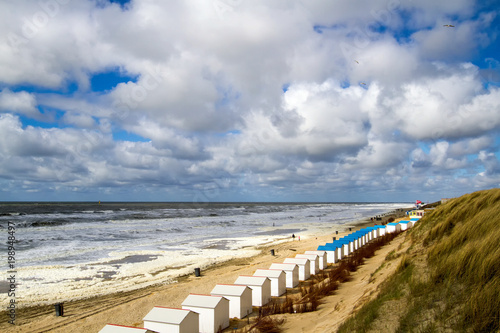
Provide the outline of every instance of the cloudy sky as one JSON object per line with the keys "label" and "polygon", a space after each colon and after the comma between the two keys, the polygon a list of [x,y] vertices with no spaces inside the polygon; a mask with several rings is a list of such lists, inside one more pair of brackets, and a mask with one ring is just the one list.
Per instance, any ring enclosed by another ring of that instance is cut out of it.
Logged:
{"label": "cloudy sky", "polygon": [[3,0],[0,6],[0,200],[227,201],[431,201],[500,186],[500,17],[498,1],[452,0],[142,0],[120,1],[98,0]]}

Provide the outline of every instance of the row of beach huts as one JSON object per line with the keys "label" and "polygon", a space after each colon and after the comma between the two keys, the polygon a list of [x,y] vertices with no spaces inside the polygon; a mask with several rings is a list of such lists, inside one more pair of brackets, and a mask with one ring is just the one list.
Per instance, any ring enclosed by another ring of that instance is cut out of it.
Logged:
{"label": "row of beach huts", "polygon": [[361,229],[351,233],[339,239],[334,238],[333,242],[322,245],[315,250],[307,251],[303,254],[298,254],[293,258],[287,258],[281,263],[274,263],[267,269],[257,269],[252,276],[243,275],[238,277],[233,284],[218,284],[214,287],[209,295],[189,294],[181,304],[182,308],[172,308],[156,306],[143,318],[143,328],[131,327],[112,324],[107,324],[99,333],[202,333],[214,333],[229,327],[230,318],[244,318],[253,312],[253,307],[260,307],[266,305],[273,296],[280,296],[286,293],[286,288],[294,288],[298,286],[300,281],[305,281],[312,275],[318,273],[329,265],[336,263],[370,241],[387,233],[403,231],[412,227],[422,216],[412,216],[410,219]]}

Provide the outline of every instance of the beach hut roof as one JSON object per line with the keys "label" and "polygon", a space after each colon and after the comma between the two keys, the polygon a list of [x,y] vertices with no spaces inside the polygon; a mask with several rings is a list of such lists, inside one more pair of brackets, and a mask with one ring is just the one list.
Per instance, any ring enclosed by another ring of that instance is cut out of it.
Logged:
{"label": "beach hut roof", "polygon": [[270,281],[268,277],[252,276],[241,275],[236,279],[235,284],[241,284],[253,286],[263,286],[266,281],[266,280]]}
{"label": "beach hut roof", "polygon": [[292,263],[272,263],[270,267],[272,268],[270,269],[278,269],[287,270],[293,271],[297,265],[298,264]]}
{"label": "beach hut roof", "polygon": [[303,258],[285,258],[284,263],[295,263],[299,265],[306,265],[309,259]]}
{"label": "beach hut roof", "polygon": [[145,328],[140,328],[127,326],[111,324],[107,324],[104,328],[99,331],[99,333],[155,333]]}
{"label": "beach hut roof", "polygon": [[318,254],[307,254],[303,253],[305,254],[296,254],[296,257],[294,258],[301,258],[301,259],[303,258],[311,260],[317,260],[317,258],[319,258]]}
{"label": "beach hut roof", "polygon": [[222,284],[218,284],[212,289],[211,294],[213,295],[217,295],[238,296],[242,296],[246,289],[250,289],[248,286],[244,285],[238,285]]}
{"label": "beach hut roof", "polygon": [[350,234],[352,235],[348,235],[341,238],[340,240],[345,240],[350,241],[352,240],[361,237],[358,235],[354,235]]}
{"label": "beach hut roof", "polygon": [[304,254],[319,254],[317,255],[321,256],[325,255],[325,250],[309,250],[304,252],[306,253]]}
{"label": "beach hut roof", "polygon": [[159,306],[155,306],[143,319],[145,321],[149,321],[165,323],[176,324],[180,324],[189,314],[191,310],[163,307]]}
{"label": "beach hut roof", "polygon": [[387,225],[395,226],[399,223],[391,222],[393,223],[388,223]]}
{"label": "beach hut roof", "polygon": [[347,240],[337,240],[332,243],[326,243],[326,244],[322,246],[318,246],[318,250],[332,251],[336,249],[336,248],[340,248],[345,244],[349,243],[351,241]]}
{"label": "beach hut roof", "polygon": [[333,245],[339,244],[337,245],[342,245],[346,243],[348,243],[351,241],[347,238],[342,238],[337,240],[332,243],[328,243],[325,245],[331,244],[335,244]]}
{"label": "beach hut roof", "polygon": [[191,306],[198,307],[209,308],[213,309],[217,307],[219,303],[225,299],[224,297],[219,296],[205,295],[193,294],[189,294],[187,298],[183,301],[181,305],[184,306]]}
{"label": "beach hut roof", "polygon": [[254,276],[260,276],[269,277],[278,278],[283,274],[284,274],[283,270],[273,269],[257,269],[254,274]]}

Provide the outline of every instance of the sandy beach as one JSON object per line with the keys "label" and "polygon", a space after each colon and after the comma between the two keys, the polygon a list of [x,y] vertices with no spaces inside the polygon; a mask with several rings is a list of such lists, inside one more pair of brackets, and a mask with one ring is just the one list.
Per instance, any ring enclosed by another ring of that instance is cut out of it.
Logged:
{"label": "sandy beach", "polygon": [[[281,262],[288,257],[292,257],[307,250],[314,250],[318,246],[332,241],[333,236],[341,237],[349,231],[337,234],[321,235],[286,240],[259,248],[260,254],[253,257],[230,260],[202,270],[200,278],[193,274],[179,278],[176,283],[145,288],[128,292],[121,292],[103,296],[64,303],[64,316],[57,317],[53,306],[43,306],[20,309],[16,312],[16,325],[12,326],[2,319],[0,331],[7,332],[97,332],[108,323],[130,326],[142,327],[142,319],[154,306],[179,307],[189,293],[208,294],[216,284],[232,284],[239,275],[252,275],[257,268],[268,268],[272,262]],[[404,236],[404,233],[377,252],[376,256],[368,260],[358,271],[353,273],[353,280],[341,286],[334,296],[330,296],[316,312],[298,315],[286,315],[285,332],[310,332],[308,322],[315,323],[319,327],[313,332],[330,332],[367,298],[374,294],[378,285],[395,265],[384,265],[384,270],[379,270],[374,278],[370,279],[371,274],[381,265],[387,253],[399,246]],[[374,225],[370,220],[357,224],[353,231],[365,226]],[[271,256],[270,249],[274,249],[275,255]],[[7,318],[6,312],[2,312],[2,317]],[[330,315],[334,312],[339,312],[334,316]]]}

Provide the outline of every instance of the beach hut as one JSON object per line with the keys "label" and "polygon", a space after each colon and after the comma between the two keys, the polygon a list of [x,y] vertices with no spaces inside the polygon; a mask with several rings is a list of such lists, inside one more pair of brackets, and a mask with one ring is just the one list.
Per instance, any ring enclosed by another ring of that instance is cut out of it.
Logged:
{"label": "beach hut", "polygon": [[143,323],[144,328],[160,333],[199,333],[199,314],[190,310],[170,308],[165,307],[155,306],[143,319],[144,325]]}
{"label": "beach hut", "polygon": [[145,328],[141,328],[133,327],[118,325],[110,324],[108,324],[97,333],[156,333],[153,331],[151,331]]}
{"label": "beach hut", "polygon": [[283,270],[275,269],[257,269],[253,275],[254,276],[259,276],[268,277],[271,281],[271,296],[279,296],[283,295],[286,291],[286,274]]}
{"label": "beach hut", "polygon": [[407,230],[408,228],[408,221],[400,221],[399,224],[401,227],[401,231]]}
{"label": "beach hut", "polygon": [[313,275],[319,273],[319,256],[316,254],[298,254],[294,257],[297,258],[302,258],[309,259],[310,263],[310,274]]}
{"label": "beach hut", "polygon": [[327,255],[326,251],[310,250],[311,251],[305,251],[305,254],[314,254],[318,255],[319,259],[319,269],[321,270],[325,270],[323,269],[327,268]]}
{"label": "beach hut", "polygon": [[284,263],[294,263],[298,265],[299,267],[299,281],[304,281],[310,278],[310,263],[309,259],[303,258],[285,258]]}
{"label": "beach hut", "polygon": [[341,259],[347,256],[352,252],[350,242],[351,244],[351,240],[348,239],[344,237],[334,242],[337,247],[340,247],[338,258]]}
{"label": "beach hut", "polygon": [[345,241],[347,245],[348,249],[348,253],[350,253],[354,252],[357,248],[357,237],[356,239],[354,235],[347,235],[349,236],[345,236],[339,240],[344,241]]}
{"label": "beach hut", "polygon": [[393,222],[392,223],[388,223],[386,226],[386,232],[388,233],[392,233],[401,231],[401,225],[400,227],[399,223]]}
{"label": "beach hut", "polygon": [[420,219],[418,218],[410,218],[410,221],[414,222],[413,223],[414,226]]}
{"label": "beach hut", "polygon": [[330,252],[327,253],[327,261],[330,263],[334,263],[340,260],[344,257],[348,255],[349,251],[349,241],[345,239],[341,239],[339,240],[335,240],[334,242],[330,243],[326,243],[325,245],[321,246],[318,247],[317,250],[334,251],[335,253],[336,259],[332,258],[332,253]]}
{"label": "beach hut", "polygon": [[229,326],[229,301],[226,297],[206,295],[190,294],[182,303],[182,309],[187,309],[199,313],[199,331],[205,333],[214,333],[226,328]]}
{"label": "beach hut", "polygon": [[242,285],[218,284],[212,289],[210,294],[213,296],[223,296],[229,300],[229,314],[230,318],[235,318],[235,317],[239,319],[243,318],[252,312],[252,290],[248,286]]}
{"label": "beach hut", "polygon": [[367,229],[369,230],[371,239],[375,239],[379,237],[377,230],[377,228],[375,227],[368,227]]}
{"label": "beach hut", "polygon": [[236,280],[234,284],[242,285],[246,285],[252,289],[252,306],[262,306],[266,304],[270,301],[271,297],[271,281],[269,278],[265,277],[254,276],[240,275]]}
{"label": "beach hut", "polygon": [[297,264],[288,264],[278,263],[275,263],[271,264],[270,269],[275,269],[284,271],[286,275],[286,288],[292,288],[296,287],[299,283],[299,268]]}
{"label": "beach hut", "polygon": [[385,235],[386,233],[386,227],[382,225],[375,225],[374,228],[375,228],[377,233],[377,237],[380,237]]}
{"label": "beach hut", "polygon": [[328,247],[324,245],[320,246],[318,246],[317,251],[321,252],[324,251],[325,253],[326,262],[329,263],[335,263],[339,260],[338,257],[337,248],[332,247]]}

